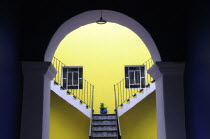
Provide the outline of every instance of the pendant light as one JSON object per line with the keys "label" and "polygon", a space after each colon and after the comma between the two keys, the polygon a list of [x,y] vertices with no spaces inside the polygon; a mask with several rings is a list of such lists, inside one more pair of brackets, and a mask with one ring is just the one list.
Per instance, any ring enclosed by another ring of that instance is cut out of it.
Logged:
{"label": "pendant light", "polygon": [[101,16],[99,20],[95,22],[98,24],[104,24],[108,22],[102,18],[102,9],[101,12]]}

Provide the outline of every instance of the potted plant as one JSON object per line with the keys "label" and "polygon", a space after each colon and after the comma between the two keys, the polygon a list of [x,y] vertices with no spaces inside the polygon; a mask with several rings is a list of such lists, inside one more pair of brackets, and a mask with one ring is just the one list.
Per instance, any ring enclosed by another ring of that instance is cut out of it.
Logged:
{"label": "potted plant", "polygon": [[100,113],[103,114],[107,114],[107,107],[104,107],[104,103],[100,103]]}

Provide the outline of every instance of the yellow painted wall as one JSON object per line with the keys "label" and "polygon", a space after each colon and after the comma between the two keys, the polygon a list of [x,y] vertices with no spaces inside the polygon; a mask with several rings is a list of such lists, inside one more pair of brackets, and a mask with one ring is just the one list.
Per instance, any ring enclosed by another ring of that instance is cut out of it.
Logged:
{"label": "yellow painted wall", "polygon": [[120,117],[120,121],[122,134],[122,139],[157,139],[157,133],[156,114],[156,101],[155,92],[154,92],[148,96],[142,101],[135,106],[123,115]]}
{"label": "yellow painted wall", "polygon": [[89,133],[90,119],[86,116],[71,105],[58,96],[53,92],[51,90],[51,100],[50,119],[50,139],[88,139]]}
{"label": "yellow painted wall", "polygon": [[[83,114],[75,108],[66,102],[61,98],[58,96],[53,92],[51,92],[51,99],[50,122],[50,139],[86,139],[88,138],[90,119]],[[121,129],[122,135],[122,139],[157,139],[157,135],[156,114],[156,109],[155,92],[151,94],[123,115],[120,118]]]}
{"label": "yellow painted wall", "polygon": [[83,66],[83,77],[95,86],[94,104],[95,112],[99,113],[100,102],[104,102],[106,107],[108,107],[108,113],[114,113],[114,91],[113,86],[118,82],[125,77],[124,74],[124,65],[139,65],[148,60],[151,56],[148,50],[140,38],[133,32],[129,29],[116,23],[112,23],[108,22],[107,24],[101,25],[94,23],[83,26],[77,29],[70,33],[62,40],[57,49],[54,56],[68,66]]}

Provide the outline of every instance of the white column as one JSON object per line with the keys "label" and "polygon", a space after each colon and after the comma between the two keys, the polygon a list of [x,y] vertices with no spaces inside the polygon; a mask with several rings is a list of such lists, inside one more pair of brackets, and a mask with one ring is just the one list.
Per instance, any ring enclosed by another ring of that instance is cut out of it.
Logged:
{"label": "white column", "polygon": [[184,81],[183,83],[184,77],[184,63],[172,62],[156,62],[148,72],[156,81],[156,103],[157,113],[158,135],[158,139],[186,139],[185,122],[185,115],[184,94]]}
{"label": "white column", "polygon": [[52,66],[50,62],[23,62],[22,65],[23,74],[24,78],[23,93],[23,97],[21,127],[21,133],[20,138],[23,139],[49,139],[49,134],[50,102],[50,82],[54,76],[55,76],[56,72],[55,68]]}

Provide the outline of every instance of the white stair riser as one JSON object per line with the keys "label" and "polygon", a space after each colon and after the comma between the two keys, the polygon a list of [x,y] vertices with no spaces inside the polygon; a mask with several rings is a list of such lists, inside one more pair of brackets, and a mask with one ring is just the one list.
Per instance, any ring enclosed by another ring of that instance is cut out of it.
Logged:
{"label": "white stair riser", "polygon": [[130,97],[130,101],[128,103],[124,104],[123,103],[123,107],[118,109],[118,113],[119,117],[121,116],[137,104],[145,98],[154,91],[155,91],[156,87],[155,88],[155,83],[151,83],[149,88],[145,88],[141,93],[137,93],[136,96],[137,97],[131,98]]}
{"label": "white stair riser", "polygon": [[80,111],[88,117],[90,118],[91,113],[91,109],[87,109],[85,104],[82,104],[81,105],[80,100],[74,100],[76,99],[72,96],[74,95],[68,95],[66,90],[64,90],[60,89],[60,86],[55,84],[54,85],[54,81],[51,81],[51,90],[56,93],[56,94],[67,102]]}

